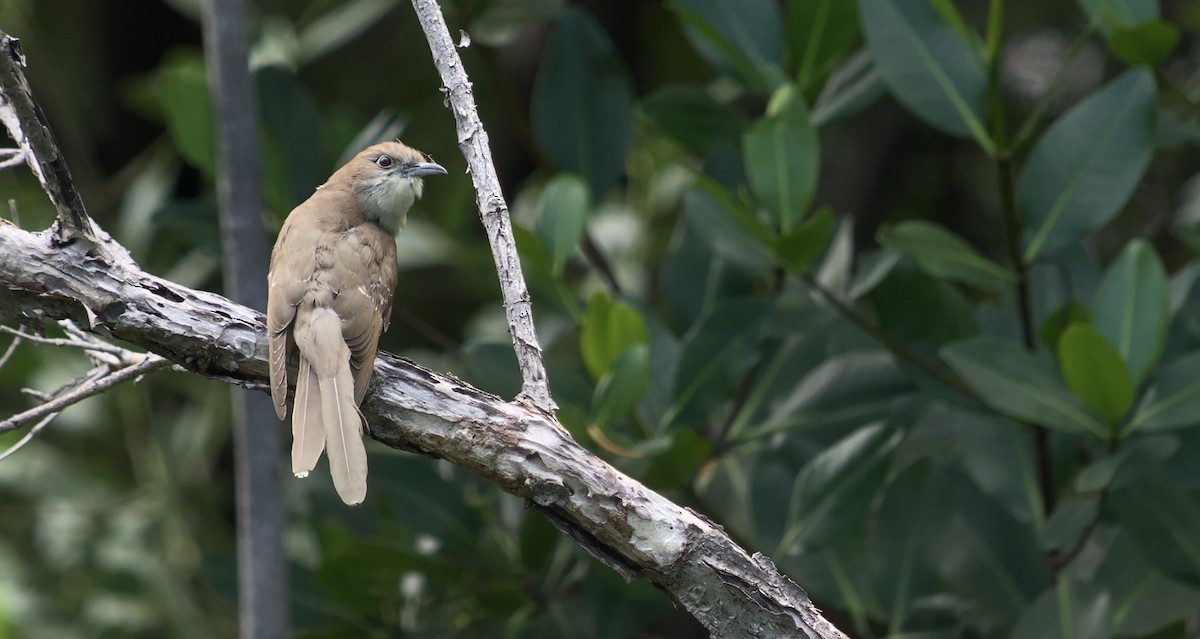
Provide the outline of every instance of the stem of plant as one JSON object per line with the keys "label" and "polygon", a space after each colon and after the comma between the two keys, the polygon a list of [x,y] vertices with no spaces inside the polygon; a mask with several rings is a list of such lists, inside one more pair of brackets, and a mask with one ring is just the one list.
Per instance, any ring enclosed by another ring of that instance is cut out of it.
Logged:
{"label": "stem of plant", "polygon": [[[1028,269],[1021,250],[1021,227],[1015,198],[1016,188],[1003,101],[1000,87],[999,74],[1002,57],[999,53],[1003,46],[1003,4],[996,0],[991,7],[988,29],[989,47],[994,53],[989,60],[989,92],[991,112],[992,137],[996,144],[996,152],[992,155],[996,164],[1007,253],[1017,278],[1017,303],[1023,341],[1027,350],[1034,351],[1036,344],[1028,276]],[[1037,465],[1038,481],[1041,491],[1044,512],[1047,516],[1054,511],[1056,499],[1053,478],[1053,468],[1049,446],[1049,434],[1045,427],[1035,424],[1026,424],[1032,429]]]}
{"label": "stem of plant", "polygon": [[936,380],[986,409],[991,410],[978,393],[951,372],[913,350],[895,337],[862,316],[818,283],[811,276],[805,275],[801,277],[806,286],[815,291],[841,315],[881,344],[899,358],[913,365]]}

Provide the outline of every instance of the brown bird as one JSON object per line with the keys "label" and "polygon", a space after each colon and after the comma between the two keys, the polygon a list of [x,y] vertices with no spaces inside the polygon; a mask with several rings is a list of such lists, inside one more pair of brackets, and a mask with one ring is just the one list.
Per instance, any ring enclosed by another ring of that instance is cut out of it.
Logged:
{"label": "brown bird", "polygon": [[292,421],[292,471],[303,478],[314,468],[322,450],[327,450],[333,482],[341,499],[350,506],[363,502],[366,492],[367,459],[362,436],[364,424],[358,409],[368,387],[381,333],[387,330],[397,276],[395,235],[404,225],[409,208],[422,193],[424,176],[446,173],[445,169],[399,141],[374,145],[359,153],[287,217],[273,249],[270,266],[267,316],[271,389],[277,415],[282,421],[287,413],[287,364],[293,344],[300,352]]}

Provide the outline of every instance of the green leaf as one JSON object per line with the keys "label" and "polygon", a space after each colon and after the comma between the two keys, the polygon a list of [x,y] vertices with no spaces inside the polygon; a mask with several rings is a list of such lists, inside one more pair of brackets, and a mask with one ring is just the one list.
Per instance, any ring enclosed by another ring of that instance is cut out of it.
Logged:
{"label": "green leaf", "polygon": [[721,205],[722,209],[738,224],[742,231],[749,234],[764,247],[769,247],[775,239],[775,234],[757,216],[754,211],[745,206],[731,195],[728,190],[711,178],[705,175],[699,175],[696,180],[696,186],[713,200]]}
{"label": "green leaf", "polygon": [[672,394],[673,402],[669,413],[662,418],[663,424],[668,425],[698,398],[708,399],[721,396],[717,393],[701,393],[705,389],[719,388],[724,392],[727,386],[732,386],[741,372],[752,364],[755,352],[750,340],[767,317],[770,305],[761,301],[731,301],[703,317],[684,338]]}
{"label": "green leaf", "polygon": [[792,428],[799,429],[817,424],[832,424],[840,420],[849,423],[867,423],[877,414],[880,418],[887,416],[893,406],[912,391],[912,385],[890,352],[869,350],[847,352],[827,357],[806,371],[789,375],[787,379],[796,378],[789,386],[774,392],[770,410],[754,428],[751,437],[757,437],[767,432]]}
{"label": "green leaf", "polygon": [[990,152],[995,147],[984,126],[987,91],[987,75],[981,60],[962,33],[940,16],[928,0],[858,0],[868,47],[877,67],[894,95],[909,110],[931,126],[953,135],[974,138],[982,148]]}
{"label": "green leaf", "polygon": [[425,218],[410,218],[405,225],[404,232],[396,236],[395,243],[397,250],[397,266],[400,271],[409,271],[440,266],[451,266],[459,263],[454,259],[459,255],[457,242],[444,231],[442,227]]}
{"label": "green leaf", "polygon": [[285,214],[312,195],[314,186],[322,183],[328,175],[329,168],[323,159],[315,135],[297,135],[296,131],[318,131],[322,120],[312,96],[293,71],[279,66],[265,66],[256,70],[255,79],[259,94],[259,107],[263,134],[263,150],[265,158],[263,169],[268,203],[278,207],[280,214]]}
{"label": "green leaf", "polygon": [[672,0],[668,6],[680,16],[685,28],[685,33],[697,52],[718,70],[736,75],[760,92],[768,93],[785,80],[781,67],[783,50],[782,21],[777,3],[772,0],[740,0],[734,3],[723,0]]}
{"label": "green leaf", "polygon": [[1094,523],[1097,515],[1097,500],[1093,497],[1075,497],[1059,502],[1039,535],[1039,546],[1046,551],[1063,551],[1071,548],[1088,532],[1088,528]]}
{"label": "green leaf", "polygon": [[1076,322],[1090,322],[1090,314],[1084,306],[1072,300],[1065,306],[1052,313],[1043,323],[1038,332],[1039,337],[1043,344],[1053,352],[1057,352],[1059,339],[1064,331],[1072,324]]}
{"label": "green leaf", "polygon": [[649,468],[641,477],[643,483],[658,491],[675,489],[686,484],[700,466],[712,456],[714,444],[690,429],[679,429],[673,433],[671,447],[654,458]]}
{"label": "green leaf", "polygon": [[580,340],[584,363],[593,379],[600,379],[620,356],[630,348],[647,342],[647,331],[642,318],[634,308],[623,302],[613,300],[602,292],[596,292],[589,301],[581,329]]}
{"label": "green leaf", "polygon": [[263,16],[258,28],[258,33],[249,54],[249,65],[252,70],[267,66],[278,66],[295,71],[300,57],[300,43],[295,24],[285,17],[276,15]]}
{"label": "green leaf", "polygon": [[1180,30],[1173,25],[1160,20],[1152,20],[1133,27],[1115,30],[1109,35],[1108,42],[1110,48],[1117,57],[1129,64],[1155,66],[1164,60],[1177,46],[1180,40]]}
{"label": "green leaf", "polygon": [[1184,183],[1180,188],[1179,203],[1173,220],[1172,233],[1194,253],[1200,254],[1200,180],[1192,179]]}
{"label": "green leaf", "polygon": [[503,397],[513,397],[520,392],[520,370],[511,345],[499,342],[470,343],[464,350],[462,357],[464,369],[464,379],[481,389]]}
{"label": "green leaf", "polygon": [[1157,373],[1157,380],[1148,392],[1146,401],[1133,417],[1126,430],[1160,431],[1194,426],[1200,423],[1200,352],[1194,352],[1176,360],[1165,366]]}
{"label": "green leaf", "polygon": [[132,253],[135,259],[144,260],[148,257],[148,252],[154,243],[156,228],[150,223],[154,213],[169,205],[173,198],[177,179],[182,164],[177,157],[163,149],[152,154],[149,161],[130,181],[121,205],[113,236]]}
{"label": "green leaf", "polygon": [[303,64],[321,57],[343,46],[377,23],[398,4],[400,0],[350,0],[338,4],[335,8],[305,26],[299,33],[299,63]]}
{"label": "green leaf", "polygon": [[[885,278],[870,291],[868,298],[874,307],[880,327],[888,332],[892,338],[921,348],[936,347],[977,334],[978,328],[975,317],[976,310],[956,286],[934,278],[909,265],[901,265],[888,271]],[[928,309],[938,309],[938,313],[930,313]]]}
{"label": "green leaf", "polygon": [[536,140],[557,169],[581,175],[590,186],[593,200],[599,200],[616,182],[623,170],[631,132],[632,112],[632,89],[619,57],[607,36],[592,18],[577,9],[570,8],[563,13],[543,53],[535,81],[532,98],[532,119]]}
{"label": "green leaf", "polygon": [[1012,635],[1013,639],[1108,639],[1111,635],[1110,623],[1111,601],[1107,593],[1078,583],[1067,577],[1063,577],[1054,585],[1050,587],[1029,606],[1024,611],[1017,622]]}
{"label": "green leaf", "polygon": [[169,55],[158,71],[159,94],[168,130],[180,154],[189,163],[209,175],[213,175],[215,170],[215,128],[204,62],[203,58],[196,51],[183,51]]}
{"label": "green leaf", "polygon": [[[948,485],[955,497],[945,525],[934,528],[927,560],[937,566],[940,579],[959,601],[970,602],[972,623],[986,626],[1009,623],[1026,608],[1034,597],[1053,581],[1043,553],[1037,544],[1036,532],[1029,524],[1015,520],[999,502],[984,493],[965,477],[957,473],[942,471],[939,481]],[[939,463],[934,469],[945,467]]]}
{"label": "green leaf", "polygon": [[851,287],[854,270],[853,265],[856,258],[854,223],[853,216],[845,216],[840,221],[828,248],[817,271],[816,280],[820,286],[839,299],[843,299]]}
{"label": "green leaf", "polygon": [[1057,350],[1060,366],[1067,384],[1083,401],[1086,406],[1103,417],[1111,424],[1126,414],[1132,405],[1134,396],[1134,385],[1129,371],[1109,341],[1088,324],[1077,323],[1070,326],[1060,337]]}
{"label": "green leaf", "polygon": [[[787,526],[774,555],[793,554],[824,545],[855,521],[860,521],[873,496],[862,496],[864,488],[877,486],[893,459],[898,439],[895,432],[881,423],[874,423],[857,429],[823,449],[805,465],[795,477],[788,509]],[[854,502],[861,502],[854,508]]]}
{"label": "green leaf", "polygon": [[1113,617],[1114,628],[1118,637],[1139,637],[1145,639],[1183,639],[1188,636],[1183,626],[1184,621],[1200,609],[1200,591],[1168,578],[1149,565],[1130,534],[1118,534],[1104,549],[1102,562],[1095,573],[1095,583],[1105,584],[1112,598],[1114,610],[1119,611]]}
{"label": "green leaf", "polygon": [[1078,0],[1081,6],[1092,21],[1096,23],[1105,34],[1109,34],[1115,30],[1140,24],[1157,19],[1159,15],[1158,0]]}
{"label": "green leaf", "polygon": [[954,0],[928,0],[930,4],[942,19],[959,33],[961,37],[965,40],[977,51],[983,48],[978,34],[968,26],[955,5]]}
{"label": "green leaf", "polygon": [[1066,432],[1089,432],[1105,438],[1108,432],[1099,423],[1080,408],[1077,398],[1061,382],[1050,367],[1045,365],[1014,343],[990,337],[974,337],[947,345],[941,349],[942,357],[981,397],[985,403],[1000,412],[1015,418]]}
{"label": "green leaf", "polygon": [[799,0],[788,3],[788,36],[793,59],[797,61],[797,84],[803,89],[808,89],[810,84],[828,72],[839,57],[848,51],[857,36],[859,23],[856,3],[848,0]]}
{"label": "green leaf", "polygon": [[514,237],[520,258],[524,267],[543,271],[549,273],[551,269],[550,255],[540,236],[532,230],[518,224],[513,224]]}
{"label": "green leaf", "polygon": [[589,211],[589,205],[587,185],[575,175],[561,174],[552,179],[544,188],[539,199],[536,216],[536,227],[545,245],[549,248],[554,274],[560,274],[567,259],[572,256],[585,230]]}
{"label": "green leaf", "polygon": [[347,163],[366,147],[383,141],[397,139],[401,137],[409,122],[408,116],[400,114],[390,108],[383,108],[368,123],[362,125],[342,149],[335,166],[341,166]]}
{"label": "green leaf", "polygon": [[892,249],[886,249],[870,252],[862,258],[849,291],[847,293],[847,299],[855,300],[871,292],[889,277],[902,257],[900,253]]}
{"label": "green leaf", "polygon": [[887,482],[871,522],[880,528],[870,539],[869,558],[870,581],[872,588],[888,612],[888,627],[892,629],[890,636],[902,635],[898,631],[921,600],[937,593],[941,584],[934,563],[929,560],[930,554],[942,551],[937,544],[937,534],[946,524],[954,509],[945,475],[930,461],[926,460],[909,467]]}
{"label": "green leaf", "polygon": [[648,116],[666,133],[680,142],[691,152],[703,156],[715,148],[737,141],[746,127],[745,116],[737,109],[714,100],[707,91],[697,87],[675,85],[659,89],[641,101],[641,109]]}
{"label": "green leaf", "polygon": [[[774,263],[767,244],[740,224],[745,219],[753,219],[753,213],[746,211],[737,203],[727,199],[724,206],[710,189],[694,188],[683,195],[683,213],[689,225],[712,250],[715,255],[760,274],[768,272]],[[737,216],[743,212],[747,217],[743,219]]]}
{"label": "green leaf", "polygon": [[833,72],[825,83],[812,108],[810,119],[814,126],[821,127],[830,122],[854,114],[872,104],[885,93],[886,88],[874,61],[865,49],[861,49],[849,57],[844,63]]}
{"label": "green leaf", "polygon": [[773,213],[783,233],[790,232],[794,224],[803,217],[815,192],[819,163],[819,143],[817,133],[810,123],[807,107],[798,89],[793,85],[786,85],[778,90],[771,99],[767,113],[743,137],[742,143],[747,176],[753,193],[761,203]]}
{"label": "green leaf", "polygon": [[928,221],[909,221],[879,230],[878,239],[882,245],[892,247],[912,259],[922,270],[936,278],[963,283],[990,292],[1000,292],[1015,285],[1017,279],[1011,272],[988,259],[962,238],[941,226]]}
{"label": "green leaf", "polygon": [[1200,584],[1200,537],[1195,532],[1200,529],[1200,506],[1193,495],[1186,492],[1171,478],[1158,472],[1146,476],[1140,481],[1113,491],[1112,503],[1127,531],[1131,533],[1146,560],[1165,574],[1196,586]]}
{"label": "green leaf", "polygon": [[800,274],[807,273],[813,261],[821,255],[833,235],[835,223],[833,215],[826,209],[822,209],[789,232],[776,238],[773,243],[773,251],[780,262],[789,273]]}
{"label": "green leaf", "polygon": [[1096,573],[1096,583],[1106,585],[1112,598],[1112,608],[1118,611],[1112,620],[1117,637],[1138,637],[1146,639],[1184,639],[1188,636],[1184,624],[1200,607],[1200,591],[1167,577],[1149,565],[1129,535],[1117,535],[1103,550],[1104,559]]}
{"label": "green leaf", "polygon": [[527,26],[533,21],[554,19],[561,13],[565,0],[522,0],[518,2],[489,2],[471,25],[469,31],[473,41],[492,47],[499,47],[509,45],[517,39],[523,27]]}
{"label": "green leaf", "polygon": [[593,413],[595,423],[603,428],[630,414],[647,391],[650,383],[649,360],[649,348],[644,342],[629,347],[618,357],[600,379],[597,385],[593,401]]}
{"label": "green leaf", "polygon": [[1155,84],[1152,74],[1144,70],[1130,70],[1067,112],[1046,131],[1033,150],[1021,174],[1017,195],[1018,205],[1030,235],[1026,242],[1024,258],[1029,263],[1043,252],[1079,242],[1084,236],[1111,220],[1125,205],[1139,182],[1153,154],[1157,113]]}
{"label": "green leaf", "polygon": [[1139,386],[1161,355],[1170,319],[1168,282],[1163,266],[1152,246],[1144,239],[1135,239],[1128,244],[1116,262],[1110,266],[1097,291],[1093,310],[1094,326],[1113,344],[1128,367],[1134,383]]}
{"label": "green leaf", "polygon": [[1163,467],[1167,462],[1179,449],[1179,439],[1166,435],[1131,438],[1114,452],[1094,460],[1077,473],[1074,480],[1074,490],[1081,493],[1094,493],[1129,485],[1140,480],[1145,476]]}

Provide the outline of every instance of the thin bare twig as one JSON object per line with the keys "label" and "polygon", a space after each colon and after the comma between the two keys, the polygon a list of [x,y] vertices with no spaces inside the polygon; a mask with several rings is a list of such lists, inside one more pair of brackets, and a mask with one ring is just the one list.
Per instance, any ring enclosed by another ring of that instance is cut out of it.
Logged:
{"label": "thin bare twig", "polygon": [[32,388],[26,387],[20,388],[20,393],[38,402],[43,402],[48,401],[53,397],[53,393],[49,393]]}
{"label": "thin bare twig", "polygon": [[[15,335],[13,342],[0,361],[0,367],[22,339],[63,346],[70,346],[82,349],[94,358],[102,354],[104,362],[82,378],[68,384],[54,393],[48,394],[30,389],[21,389],[26,393],[45,403],[0,423],[0,432],[13,429],[42,415],[41,420],[36,424],[19,440],[0,455],[1,461],[14,454],[30,442],[67,406],[128,379],[129,375],[122,376],[125,371],[147,365],[148,357],[158,358],[150,368],[170,364],[170,362],[155,355],[137,353],[107,344],[90,335],[85,334],[69,320],[61,320],[60,324],[71,338],[52,340],[31,335],[0,326],[4,331]],[[58,408],[47,409],[48,405],[61,400],[67,404],[56,404]],[[127,367],[113,373],[113,369],[123,365]],[[82,392],[93,388],[97,389],[90,393]],[[64,393],[65,389],[73,389]]]}
{"label": "thin bare twig", "polygon": [[0,453],[0,462],[14,454],[31,441],[60,413],[58,412],[52,412],[44,417],[36,424],[18,441],[2,453]]}
{"label": "thin bare twig", "polygon": [[120,383],[140,376],[155,369],[171,366],[172,362],[160,356],[148,353],[139,362],[125,367],[90,383],[86,383],[71,391],[33,408],[13,416],[0,422],[0,433],[11,431],[30,421],[42,418],[49,414],[59,412],[65,408],[82,400],[100,393]]}
{"label": "thin bare twig", "polygon": [[3,355],[0,355],[0,369],[6,364],[21,342],[23,338],[16,336],[6,349]]}
{"label": "thin bare twig", "polygon": [[39,344],[74,348],[117,356],[114,360],[103,360],[107,363],[120,364],[120,358],[131,352],[127,350],[101,341],[90,336],[82,338],[77,337],[63,338],[49,338],[36,335],[17,329],[12,328],[8,326],[0,325],[0,333],[6,333],[31,342]]}
{"label": "thin bare twig", "polygon": [[516,248],[508,211],[493,162],[488,137],[479,117],[471,87],[456,47],[436,0],[413,0],[413,5],[430,46],[434,61],[445,88],[448,103],[455,118],[458,141],[474,184],[481,220],[487,232],[500,281],[504,307],[523,381],[517,400],[527,402],[551,414],[557,407],[550,394],[542,353],[535,331],[531,302]]}

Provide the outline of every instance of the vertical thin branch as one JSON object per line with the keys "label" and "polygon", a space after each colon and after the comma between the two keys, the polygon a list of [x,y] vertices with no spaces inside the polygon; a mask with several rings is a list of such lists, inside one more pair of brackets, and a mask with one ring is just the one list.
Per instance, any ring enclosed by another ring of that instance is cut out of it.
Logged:
{"label": "vertical thin branch", "polygon": [[1029,272],[1023,257],[1021,247],[1021,227],[1015,201],[1015,183],[1011,158],[1002,157],[995,160],[998,179],[1002,213],[1005,229],[1006,248],[1010,263],[1017,276],[1017,295],[1018,311],[1023,343],[1027,349],[1032,350],[1036,344],[1029,284]]}
{"label": "vertical thin branch", "polygon": [[[248,66],[247,4],[245,0],[210,0],[205,5],[205,47],[218,131],[218,182],[225,290],[233,299],[254,309],[266,308],[267,252],[261,217],[259,150],[257,134],[257,93]],[[288,589],[284,554],[279,424],[268,396],[243,389],[233,389],[239,568],[239,635],[244,639],[280,639],[289,636]]]}
{"label": "vertical thin branch", "polygon": [[[1004,7],[1002,0],[992,0],[989,12],[988,38],[989,90],[992,125],[992,137],[996,144],[996,151],[992,154],[996,169],[1008,258],[1017,278],[1017,304],[1023,342],[1027,350],[1032,351],[1037,347],[1029,281],[1029,269],[1021,249],[1021,225],[1015,200],[1016,188],[1010,142],[999,80],[1001,61],[1000,51],[1002,47]],[[1056,499],[1053,477],[1053,469],[1047,428],[1037,424],[1028,424],[1032,430],[1043,515],[1048,515],[1054,511]]]}
{"label": "vertical thin branch", "polygon": [[0,31],[0,120],[21,149],[25,161],[41,183],[57,210],[58,226],[55,232],[59,241],[64,243],[82,238],[94,246],[99,244],[95,230],[75,186],[64,158],[60,154],[44,115],[34,100],[23,71],[25,59],[20,49],[19,40]]}
{"label": "vertical thin branch", "polygon": [[547,412],[552,412],[557,408],[550,394],[541,350],[535,333],[531,303],[514,241],[508,209],[503,197],[492,159],[488,137],[479,118],[470,83],[436,0],[411,0],[429,44],[435,64],[444,85],[449,105],[454,115],[459,145],[466,160],[474,185],[482,223],[486,229],[499,277],[505,311],[523,381],[518,401],[526,401]]}

